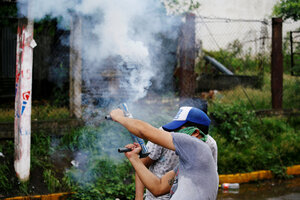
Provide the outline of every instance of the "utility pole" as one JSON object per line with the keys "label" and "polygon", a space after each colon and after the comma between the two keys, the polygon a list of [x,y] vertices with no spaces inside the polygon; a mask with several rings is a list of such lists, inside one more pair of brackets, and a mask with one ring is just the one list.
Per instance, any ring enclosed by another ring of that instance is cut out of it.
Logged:
{"label": "utility pole", "polygon": [[32,91],[32,83],[33,49],[36,45],[36,44],[33,38],[33,34],[34,24],[33,20],[30,16],[29,6],[30,0],[28,0],[27,3],[28,10],[27,19],[19,19],[18,24],[17,38],[16,63],[16,71],[15,94],[15,111],[14,134],[14,143],[15,151],[14,166],[17,176],[21,182],[29,181],[30,169],[30,157],[31,135],[31,113]]}

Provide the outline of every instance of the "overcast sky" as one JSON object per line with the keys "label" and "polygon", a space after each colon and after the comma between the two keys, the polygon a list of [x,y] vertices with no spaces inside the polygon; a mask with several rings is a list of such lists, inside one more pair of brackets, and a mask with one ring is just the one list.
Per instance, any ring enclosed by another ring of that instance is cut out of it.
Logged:
{"label": "overcast sky", "polygon": [[209,17],[217,17],[232,18],[255,19],[262,19],[271,15],[273,6],[280,0],[199,0],[199,1],[201,5],[199,9],[199,14]]}

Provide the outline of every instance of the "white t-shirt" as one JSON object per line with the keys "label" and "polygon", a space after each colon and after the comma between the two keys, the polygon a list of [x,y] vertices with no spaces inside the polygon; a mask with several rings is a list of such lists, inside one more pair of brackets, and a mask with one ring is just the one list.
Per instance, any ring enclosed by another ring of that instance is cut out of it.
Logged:
{"label": "white t-shirt", "polygon": [[219,179],[218,174],[216,168],[216,163],[212,155],[212,151],[208,144],[197,138],[192,136],[180,133],[171,133],[173,138],[173,142],[175,146],[175,151],[179,158],[179,166],[174,169],[177,178],[174,183],[171,190],[171,200],[211,200],[215,200],[217,196]]}

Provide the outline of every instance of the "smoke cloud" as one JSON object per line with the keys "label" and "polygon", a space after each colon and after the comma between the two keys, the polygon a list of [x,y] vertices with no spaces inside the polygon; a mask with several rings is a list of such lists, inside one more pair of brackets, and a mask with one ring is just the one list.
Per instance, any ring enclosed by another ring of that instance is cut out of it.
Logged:
{"label": "smoke cloud", "polygon": [[[59,18],[59,28],[68,28],[70,25],[70,20],[74,15],[81,16],[82,20],[82,37],[76,39],[82,44],[80,49],[82,53],[84,80],[90,94],[85,97],[99,95],[99,94],[108,99],[122,90],[122,94],[118,94],[128,101],[135,101],[145,96],[153,81],[156,81],[156,86],[165,85],[161,83],[164,79],[165,68],[161,68],[166,65],[169,58],[168,50],[164,47],[162,36],[165,39],[176,40],[177,36],[176,28],[179,24],[179,20],[174,17],[167,16],[162,2],[158,0],[97,0],[55,0],[49,1],[35,0],[31,0],[29,7],[29,17],[37,20],[42,19],[46,16]],[[94,86],[105,79],[102,75],[108,71],[113,71],[119,73],[118,87],[105,86],[111,89],[104,90]],[[18,0],[20,13],[27,16],[26,5],[26,0]]]}
{"label": "smoke cloud", "polygon": [[[49,16],[58,19],[58,28],[69,30],[72,18],[80,16],[82,23],[82,33],[75,39],[80,45],[76,46],[81,53],[83,66],[82,75],[84,85],[83,104],[85,104],[85,112],[83,117],[88,125],[95,125],[104,118],[106,113],[102,113],[97,104],[91,102],[98,100],[102,107],[110,106],[109,102],[114,100],[127,102],[131,105],[129,109],[136,107],[141,110],[142,108],[132,103],[144,97],[153,83],[157,88],[172,87],[167,79],[172,79],[173,71],[176,61],[176,41],[180,20],[176,17],[168,16],[161,0],[52,0],[48,1],[40,0],[30,0],[29,12],[27,12],[26,0],[18,0],[18,6],[19,14],[35,20],[39,20]],[[113,126],[113,122],[107,122],[106,126],[97,131],[91,133],[87,130],[82,131],[87,133],[81,135],[79,139],[82,147],[75,156],[75,160],[86,169],[85,176],[89,173],[89,164],[93,158],[97,158],[101,155],[118,158],[124,155],[116,153],[117,148],[131,142],[130,134],[123,134],[119,127]],[[142,117],[147,118],[147,112],[155,112],[153,107],[147,110],[143,109],[144,113],[136,111]],[[93,147],[98,147],[97,153],[85,150],[85,148],[91,149]],[[64,44],[68,44],[68,38],[62,38]],[[74,176],[80,180],[80,174],[74,172]],[[51,75],[53,78],[62,76]]]}

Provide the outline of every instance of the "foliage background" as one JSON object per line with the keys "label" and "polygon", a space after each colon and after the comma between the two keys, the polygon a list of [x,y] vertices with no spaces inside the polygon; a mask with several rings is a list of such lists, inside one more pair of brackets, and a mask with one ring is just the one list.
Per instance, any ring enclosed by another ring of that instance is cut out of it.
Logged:
{"label": "foliage background", "polygon": [[[285,173],[285,167],[300,163],[300,116],[260,116],[256,114],[255,110],[271,108],[270,79],[270,61],[268,53],[254,56],[250,50],[243,51],[243,45],[239,40],[235,40],[224,49],[212,51],[205,50],[205,53],[215,58],[237,74],[260,74],[263,80],[261,89],[245,88],[237,87],[231,90],[219,92],[212,99],[208,99],[208,113],[213,122],[209,133],[217,140],[219,152],[218,168],[220,174],[238,173],[269,169],[273,171],[278,178],[289,178]],[[61,137],[51,137],[42,131],[32,133],[31,170],[31,180],[27,183],[19,183],[15,175],[13,164],[13,140],[0,141],[0,151],[5,156],[0,158],[0,195],[10,196],[34,194],[42,194],[67,191],[74,192],[72,199],[133,199],[134,189],[134,172],[132,168],[122,155],[116,155],[116,149],[130,142],[129,133],[117,126],[102,121],[94,126],[88,126],[78,129],[71,130],[65,135]],[[159,102],[150,98],[147,110],[134,116],[141,119],[145,119],[154,126],[158,127],[170,120],[177,110],[178,102],[168,103],[167,99],[175,99],[172,95],[164,93]],[[57,89],[54,96],[54,104],[47,102],[39,103],[39,107],[33,103],[33,119],[44,120],[68,118],[69,114],[66,106],[67,96],[63,89]],[[290,76],[287,62],[285,66],[284,81],[284,108],[300,108],[300,89],[299,78]],[[295,1],[283,1],[274,8],[274,12],[286,18],[299,19],[299,4]],[[3,107],[1,109],[0,122],[14,121],[14,111]],[[41,33],[49,21],[45,20],[36,26],[36,31]],[[5,8],[1,13],[13,16],[16,8]],[[191,0],[189,4],[185,4],[192,9],[200,5]],[[289,59],[288,45],[286,45],[284,51],[285,61]],[[199,62],[196,68],[200,73],[204,63]],[[177,1],[170,1],[174,6],[179,5]],[[78,159],[80,161],[78,165],[71,163]],[[159,107],[158,113],[153,107]],[[49,29],[50,34],[54,34],[52,29]],[[261,61],[262,65],[258,65]]]}
{"label": "foliage background", "polygon": [[286,20],[287,19],[292,19],[296,21],[300,19],[300,4],[298,0],[280,0],[280,2],[279,2],[274,6],[273,10],[273,14],[279,17],[281,17]]}

